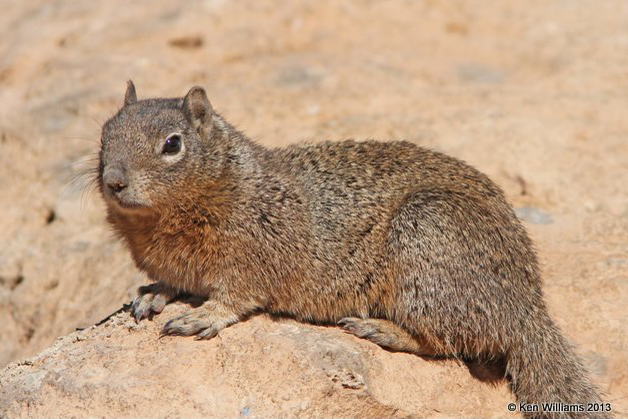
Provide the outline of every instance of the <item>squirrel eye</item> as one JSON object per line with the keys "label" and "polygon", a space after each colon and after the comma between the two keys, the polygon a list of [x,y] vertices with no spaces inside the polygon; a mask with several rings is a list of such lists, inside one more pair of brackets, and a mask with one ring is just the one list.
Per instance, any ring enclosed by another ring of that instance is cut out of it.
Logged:
{"label": "squirrel eye", "polygon": [[162,154],[172,155],[178,153],[181,149],[181,139],[179,134],[173,134],[167,138],[162,150]]}

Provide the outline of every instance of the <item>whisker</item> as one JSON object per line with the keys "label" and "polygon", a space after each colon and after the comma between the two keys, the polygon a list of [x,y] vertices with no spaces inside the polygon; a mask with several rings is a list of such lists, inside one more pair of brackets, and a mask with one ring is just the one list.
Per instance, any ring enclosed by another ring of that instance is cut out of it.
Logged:
{"label": "whisker", "polygon": [[96,139],[95,138],[77,137],[65,137],[65,140],[72,141],[76,141],[76,140],[89,142],[89,143],[93,144],[99,148],[100,148],[101,144],[100,138]]}
{"label": "whisker", "polygon": [[71,162],[59,170],[64,173],[67,180],[61,191],[62,195],[74,195],[78,194],[80,203],[81,211],[85,211],[87,204],[93,193],[97,188],[99,176],[99,163],[100,161],[98,152],[93,152],[82,156]]}
{"label": "whisker", "polygon": [[87,117],[90,119],[98,125],[101,130],[102,130],[103,126],[99,121],[94,118],[90,116]]}

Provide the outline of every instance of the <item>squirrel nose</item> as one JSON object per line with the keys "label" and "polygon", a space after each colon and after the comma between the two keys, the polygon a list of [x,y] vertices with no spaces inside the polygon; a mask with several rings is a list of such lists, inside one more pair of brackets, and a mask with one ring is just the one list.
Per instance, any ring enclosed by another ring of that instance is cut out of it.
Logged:
{"label": "squirrel nose", "polygon": [[128,185],[128,181],[125,175],[121,169],[117,168],[105,169],[103,176],[103,182],[112,194],[116,194],[120,192],[125,189]]}

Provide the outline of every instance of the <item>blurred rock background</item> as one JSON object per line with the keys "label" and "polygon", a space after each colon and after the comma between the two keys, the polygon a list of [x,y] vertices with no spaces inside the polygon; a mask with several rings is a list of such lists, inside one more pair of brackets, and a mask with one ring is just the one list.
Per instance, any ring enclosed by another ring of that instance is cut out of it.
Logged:
{"label": "blurred rock background", "polygon": [[213,106],[252,138],[268,146],[282,146],[296,141],[349,138],[404,139],[460,157],[482,170],[503,187],[536,242],[544,272],[545,290],[551,313],[584,358],[616,410],[628,412],[628,162],[628,2],[621,0],[530,0],[525,2],[421,0],[305,1],[245,1],[233,0],[173,1],[1,0],[0,32],[0,366],[41,351],[60,336],[95,323],[131,299],[137,286],[146,281],[105,224],[103,203],[83,172],[96,164],[101,124],[121,106],[126,79],[133,78],[140,97],[183,95],[194,83],[207,87]]}

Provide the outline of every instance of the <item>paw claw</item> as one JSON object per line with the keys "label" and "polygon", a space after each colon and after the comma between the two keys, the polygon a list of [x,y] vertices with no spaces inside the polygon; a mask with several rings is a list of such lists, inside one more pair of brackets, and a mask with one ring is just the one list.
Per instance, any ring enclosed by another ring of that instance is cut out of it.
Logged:
{"label": "paw claw", "polygon": [[172,319],[165,323],[165,324],[162,329],[161,333],[164,334],[168,334],[168,331],[171,329],[172,325],[172,324],[175,319]]}
{"label": "paw claw", "polygon": [[131,314],[135,319],[136,323],[139,323],[143,318],[147,318],[153,313],[157,314],[161,313],[170,300],[168,295],[160,293],[160,291],[155,288],[153,283],[153,286],[144,287],[140,287],[138,296],[136,297],[131,305]]}
{"label": "paw claw", "polygon": [[209,327],[198,334],[195,339],[198,340],[207,340],[211,339],[216,336],[217,336],[218,332],[218,330],[217,329],[213,327]]}
{"label": "paw claw", "polygon": [[169,320],[162,328],[161,336],[171,335],[186,336],[197,335],[196,340],[206,340],[215,337],[222,328],[220,322],[218,322],[209,315],[206,310],[193,309],[181,316]]}
{"label": "paw claw", "polygon": [[130,309],[133,314],[136,311],[138,303],[139,297],[136,297],[132,302],[131,307]]}
{"label": "paw claw", "polygon": [[162,312],[167,302],[166,298],[162,295],[156,295],[153,299],[150,306],[150,311],[157,314]]}
{"label": "paw claw", "polygon": [[183,335],[175,329],[171,328],[167,328],[164,326],[160,333],[160,337],[170,336]]}
{"label": "paw claw", "polygon": [[132,312],[136,322],[139,323],[142,319],[147,317],[150,313],[150,308],[142,305],[143,304],[139,304]]}
{"label": "paw claw", "polygon": [[171,335],[170,331],[166,326],[168,325],[166,324],[161,330],[159,334],[159,339],[163,338],[163,337]]}
{"label": "paw claw", "polygon": [[343,318],[339,323],[345,331],[354,335],[361,338],[367,338],[377,332],[376,328],[367,320],[362,319],[358,318]]}
{"label": "paw claw", "polygon": [[344,331],[355,334],[355,333],[359,319],[350,317],[346,317],[337,322],[343,329]]}

